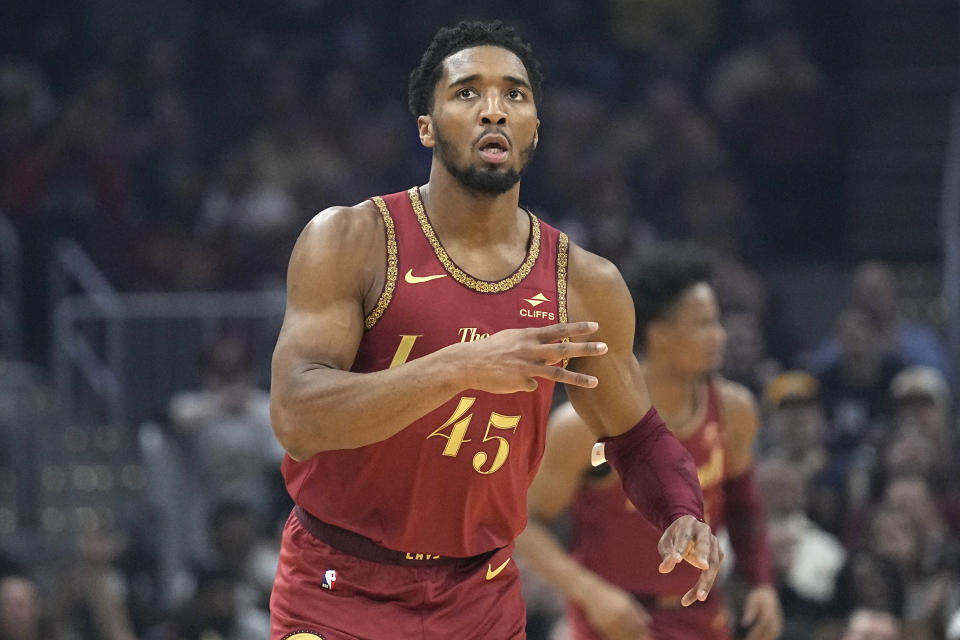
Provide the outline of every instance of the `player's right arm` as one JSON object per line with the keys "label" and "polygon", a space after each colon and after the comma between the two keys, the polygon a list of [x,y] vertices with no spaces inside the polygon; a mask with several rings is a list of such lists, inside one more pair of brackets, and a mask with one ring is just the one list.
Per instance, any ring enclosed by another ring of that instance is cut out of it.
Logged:
{"label": "player's right arm", "polygon": [[552,532],[549,524],[569,506],[585,472],[590,466],[590,453],[595,437],[568,402],[555,411],[549,422],[544,456],[538,473],[528,493],[528,525],[516,541],[516,550],[534,570],[565,596],[580,607],[594,631],[604,640],[635,639],[648,639],[650,617],[631,594],[602,578],[572,557]]}
{"label": "player's right arm", "polygon": [[598,343],[557,343],[564,336],[582,336],[596,331],[596,323],[576,323],[533,329],[501,331],[484,340],[454,344],[399,366],[371,373],[350,373],[363,334],[365,316],[377,301],[384,278],[386,259],[384,223],[374,204],[368,201],[352,207],[335,207],[321,212],[304,228],[293,250],[288,268],[286,312],[272,359],[271,396],[271,421],[278,440],[293,459],[304,460],[321,451],[356,448],[384,440],[465,389],[479,389],[495,393],[535,389],[537,376],[575,385],[594,386],[597,379],[548,364],[564,358],[602,354],[606,347]]}

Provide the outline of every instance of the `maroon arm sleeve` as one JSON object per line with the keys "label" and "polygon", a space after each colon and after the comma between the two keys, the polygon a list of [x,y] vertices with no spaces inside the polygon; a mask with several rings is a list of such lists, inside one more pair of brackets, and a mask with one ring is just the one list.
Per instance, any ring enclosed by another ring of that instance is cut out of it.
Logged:
{"label": "maroon arm sleeve", "polygon": [[724,486],[727,516],[726,521],[731,543],[735,553],[735,560],[738,570],[751,586],[773,583],[772,562],[767,530],[766,516],[755,481],[752,465],[744,473],[725,481]]}
{"label": "maroon arm sleeve", "polygon": [[662,531],[681,515],[692,515],[699,520],[703,520],[703,498],[694,463],[690,454],[668,429],[655,409],[651,407],[647,413],[636,425],[626,432],[617,436],[600,439],[604,444],[604,454],[613,469],[618,473],[627,496],[642,515]]}

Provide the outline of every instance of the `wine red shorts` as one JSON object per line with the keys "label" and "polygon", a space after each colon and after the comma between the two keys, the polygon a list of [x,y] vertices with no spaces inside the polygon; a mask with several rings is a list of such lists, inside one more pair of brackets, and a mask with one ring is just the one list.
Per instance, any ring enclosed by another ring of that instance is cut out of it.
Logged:
{"label": "wine red shorts", "polygon": [[451,640],[524,640],[526,616],[518,570],[511,558],[513,545],[473,558],[432,562],[426,557],[423,563],[390,564],[368,560],[334,548],[308,531],[295,512],[288,519],[283,532],[279,563],[270,602],[271,620],[271,640]]}

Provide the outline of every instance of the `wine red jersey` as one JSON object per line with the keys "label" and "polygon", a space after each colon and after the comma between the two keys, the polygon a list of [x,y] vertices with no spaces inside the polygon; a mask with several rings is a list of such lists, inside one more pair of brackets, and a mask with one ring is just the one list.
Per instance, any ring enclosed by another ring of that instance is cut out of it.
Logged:
{"label": "wine red jersey", "polygon": [[[541,458],[554,383],[540,378],[537,391],[501,395],[472,390],[462,392],[386,440],[356,449],[322,452],[300,463],[287,456],[282,465],[287,487],[295,502],[319,519],[360,534],[385,547],[400,551],[447,556],[472,556],[509,544],[526,524],[526,494]],[[529,213],[530,233],[526,258],[516,271],[499,282],[477,280],[452,262],[435,234],[416,187],[406,191],[374,199],[386,226],[388,260],[385,286],[376,308],[369,314],[352,372],[373,372],[402,364],[458,342],[481,340],[503,329],[544,326],[566,321],[567,237]]]}
{"label": "wine red jersey", "polygon": [[[573,500],[574,537],[572,554],[583,564],[601,576],[632,592],[653,595],[683,595],[697,582],[700,571],[687,563],[680,563],[670,574],[660,574],[658,570],[661,558],[656,547],[663,532],[651,524],[637,512],[624,493],[619,478],[604,465],[589,472]],[[702,421],[696,430],[682,442],[694,458],[703,492],[705,519],[715,532],[725,523],[725,501],[723,486],[726,473],[718,390],[711,380],[707,386],[707,404]]]}

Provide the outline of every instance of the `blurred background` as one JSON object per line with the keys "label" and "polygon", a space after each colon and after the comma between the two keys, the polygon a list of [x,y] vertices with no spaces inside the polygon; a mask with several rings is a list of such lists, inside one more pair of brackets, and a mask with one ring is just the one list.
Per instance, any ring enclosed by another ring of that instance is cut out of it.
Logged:
{"label": "blurred background", "polygon": [[[837,638],[854,610],[866,609],[904,624],[904,638],[960,638],[960,481],[955,404],[960,357],[960,9],[949,0],[557,0],[546,4],[482,0],[463,10],[446,1],[214,0],[51,0],[0,4],[0,639],[263,639],[279,532],[289,510],[268,415],[269,360],[282,316],[286,260],[301,227],[319,210],[424,183],[430,162],[406,107],[406,78],[437,28],[465,18],[503,18],[532,42],[546,72],[540,148],[521,190],[521,201],[582,245],[615,261],[629,280],[637,254],[660,240],[694,240],[722,255],[717,285],[729,338],[724,374],[754,390],[763,412],[757,457],[787,622],[784,638]],[[560,600],[529,575],[530,639],[563,638]],[[737,607],[735,577],[723,584]]]}

